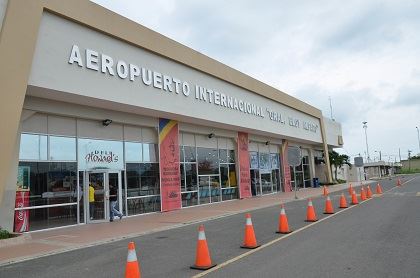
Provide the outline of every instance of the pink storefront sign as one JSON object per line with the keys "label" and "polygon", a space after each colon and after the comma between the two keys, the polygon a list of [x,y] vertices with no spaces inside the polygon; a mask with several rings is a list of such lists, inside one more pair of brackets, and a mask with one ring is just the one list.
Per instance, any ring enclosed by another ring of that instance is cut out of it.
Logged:
{"label": "pink storefront sign", "polygon": [[238,144],[239,178],[239,183],[240,191],[239,189],[240,198],[248,198],[252,197],[251,189],[250,174],[250,166],[248,146],[249,142],[247,133],[238,132]]}

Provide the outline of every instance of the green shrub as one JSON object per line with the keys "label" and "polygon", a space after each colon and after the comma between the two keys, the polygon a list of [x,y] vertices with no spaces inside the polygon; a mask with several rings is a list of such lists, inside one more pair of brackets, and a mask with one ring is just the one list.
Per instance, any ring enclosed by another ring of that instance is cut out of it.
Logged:
{"label": "green shrub", "polygon": [[10,235],[8,231],[0,229],[0,239],[6,239],[10,237]]}

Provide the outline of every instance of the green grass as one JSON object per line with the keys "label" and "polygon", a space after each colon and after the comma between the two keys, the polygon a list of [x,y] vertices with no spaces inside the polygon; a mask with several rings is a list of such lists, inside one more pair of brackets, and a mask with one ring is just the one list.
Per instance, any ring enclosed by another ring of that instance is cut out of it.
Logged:
{"label": "green grass", "polygon": [[401,169],[399,172],[399,174],[409,174],[420,173],[420,169],[409,169],[411,170],[405,169]]}
{"label": "green grass", "polygon": [[6,239],[10,237],[10,233],[7,231],[5,230],[1,230],[0,228],[0,240],[2,239]]}

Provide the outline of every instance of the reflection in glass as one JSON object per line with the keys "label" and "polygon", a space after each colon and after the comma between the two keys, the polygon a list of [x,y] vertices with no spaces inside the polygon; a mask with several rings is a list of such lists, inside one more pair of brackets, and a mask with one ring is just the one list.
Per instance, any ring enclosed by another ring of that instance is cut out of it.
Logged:
{"label": "reflection in glass", "polygon": [[90,216],[90,220],[101,220],[105,219],[105,173],[89,173],[88,177],[89,191],[89,211],[88,215]]}
{"label": "reflection in glass", "polygon": [[250,168],[253,169],[258,169],[259,167],[258,156],[258,152],[249,152],[250,160]]}
{"label": "reflection in glass", "polygon": [[194,147],[188,146],[184,146],[185,162],[196,162],[196,148]]}
{"label": "reflection in glass", "polygon": [[126,162],[139,162],[143,161],[142,156],[142,145],[141,143],[133,142],[125,142],[125,158]]}
{"label": "reflection in glass", "polygon": [[21,134],[19,157],[20,160],[47,160],[47,146],[48,148],[47,140],[47,136],[30,134]]}
{"label": "reflection in glass", "polygon": [[77,180],[76,172],[77,166],[76,162],[20,162],[18,166],[28,166],[30,175],[29,185],[30,193],[29,202],[29,206],[36,206],[66,203],[77,202],[77,192],[76,188]]}
{"label": "reflection in glass", "polygon": [[189,192],[183,193],[181,194],[182,198],[182,207],[186,207],[191,206],[198,205],[198,195],[197,191],[193,191],[195,192]]}
{"label": "reflection in glass", "polygon": [[64,206],[45,208],[33,209],[29,210],[29,215],[30,231],[57,227],[77,224],[77,205],[67,205],[69,206]]}
{"label": "reflection in glass", "polygon": [[197,190],[197,174],[196,163],[188,163],[184,164],[186,176],[186,191],[192,191]]}
{"label": "reflection in glass", "polygon": [[271,193],[272,191],[271,173],[271,172],[267,173],[261,173],[261,183],[262,193],[264,194]]}
{"label": "reflection in glass", "polygon": [[65,137],[51,136],[49,137],[50,143],[50,160],[76,161],[76,138]]}
{"label": "reflection in glass", "polygon": [[235,163],[235,151],[233,150],[228,150],[228,162],[231,163]]}
{"label": "reflection in glass", "polygon": [[212,203],[221,201],[220,200],[220,186],[219,177],[217,176],[210,176],[210,183],[211,201]]}
{"label": "reflection in glass", "polygon": [[228,154],[227,150],[223,149],[219,149],[219,162],[222,163],[227,163],[227,154]]}
{"label": "reflection in glass", "polygon": [[219,172],[218,157],[218,153],[217,149],[207,148],[197,148],[198,160],[198,173],[199,175],[212,174],[218,174]]}
{"label": "reflection in glass", "polygon": [[270,161],[270,155],[267,153],[259,153],[260,170],[261,169],[269,169],[271,168]]}
{"label": "reflection in glass", "polygon": [[159,163],[127,163],[126,166],[127,188],[127,197],[143,196],[152,195],[156,195],[160,194],[159,177]]}
{"label": "reflection in glass", "polygon": [[158,161],[157,156],[158,158],[158,153],[157,144],[143,144],[143,161],[146,162],[156,162]]}
{"label": "reflection in glass", "polygon": [[160,195],[153,195],[155,196],[139,197],[141,198],[129,199],[127,200],[128,214],[129,215],[134,215],[143,213],[147,213],[151,212],[160,211],[161,203],[160,199]]}
{"label": "reflection in glass", "polygon": [[203,177],[199,177],[199,204],[203,204],[210,203],[210,177],[208,176],[201,176]]}

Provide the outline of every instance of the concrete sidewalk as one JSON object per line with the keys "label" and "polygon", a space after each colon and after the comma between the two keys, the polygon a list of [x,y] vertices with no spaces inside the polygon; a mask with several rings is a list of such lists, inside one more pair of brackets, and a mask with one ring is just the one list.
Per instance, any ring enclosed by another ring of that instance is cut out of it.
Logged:
{"label": "concrete sidewalk", "polygon": [[[160,213],[154,213],[124,218],[120,221],[109,222],[96,224],[80,225],[49,230],[29,233],[25,240],[18,244],[8,245],[0,247],[0,266],[41,257],[97,245],[156,232],[227,216],[261,208],[273,206],[283,203],[294,201],[294,192],[279,193],[246,199],[229,201],[215,204],[192,207],[170,212]],[[323,194],[323,187],[315,188],[302,189],[296,193],[299,199],[304,199],[319,196]],[[333,192],[347,189],[349,184],[347,183],[328,187],[329,192]],[[365,181],[363,184],[373,183],[375,181]],[[360,183],[352,185],[355,187],[360,186]]]}

